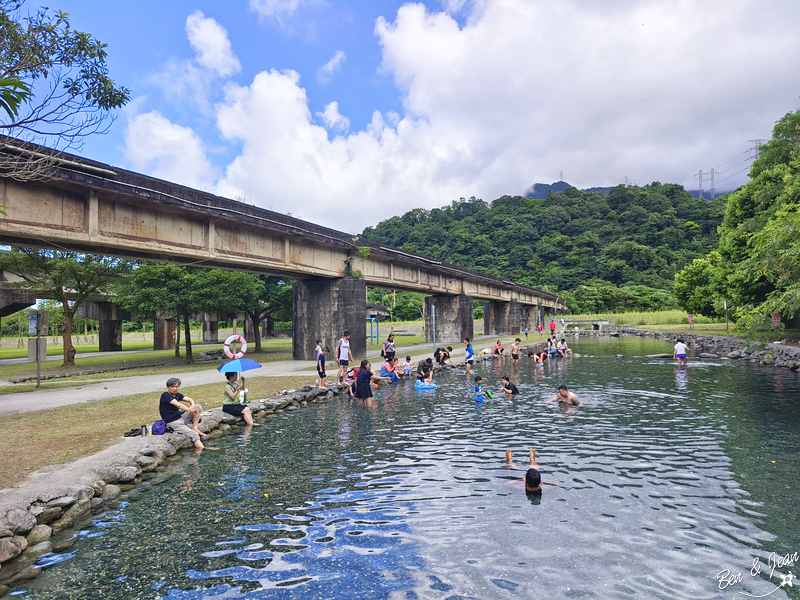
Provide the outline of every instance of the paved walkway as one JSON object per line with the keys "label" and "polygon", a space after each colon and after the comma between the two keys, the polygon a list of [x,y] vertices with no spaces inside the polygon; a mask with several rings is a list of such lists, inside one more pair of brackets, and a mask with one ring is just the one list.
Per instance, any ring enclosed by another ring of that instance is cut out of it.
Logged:
{"label": "paved walkway", "polygon": [[[124,397],[144,393],[159,393],[165,390],[166,375],[160,374],[105,379],[99,382],[95,380],[79,386],[0,395],[0,417],[16,414],[45,410],[67,405]],[[287,360],[266,363],[259,369],[247,372],[246,378],[262,377],[300,376],[307,377],[312,385],[316,375],[313,361],[301,361]],[[211,363],[208,370],[189,372],[170,375],[181,379],[183,388],[213,383],[223,383],[223,378],[217,370],[218,363]],[[432,357],[433,350],[431,345],[426,344],[407,347],[397,347],[397,355],[402,361],[406,355],[411,355],[414,362],[426,357]],[[473,342],[476,352],[487,345],[487,340],[495,341],[499,336],[478,336]],[[373,361],[381,360],[379,349],[367,351],[367,357]],[[460,344],[453,350],[453,357],[461,357],[464,353],[464,345]],[[514,338],[502,337],[506,347]],[[336,369],[329,369],[330,374],[335,377]],[[528,343],[539,341],[532,336]]]}

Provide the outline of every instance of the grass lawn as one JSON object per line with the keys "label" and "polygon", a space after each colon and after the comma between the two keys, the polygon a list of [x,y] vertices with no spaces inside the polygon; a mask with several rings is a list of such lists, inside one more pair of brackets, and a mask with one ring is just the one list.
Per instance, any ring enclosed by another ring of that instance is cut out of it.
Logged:
{"label": "grass lawn", "polygon": [[[184,372],[208,369],[211,363],[206,361],[190,364],[186,364],[184,350],[181,348],[181,358],[176,358],[173,350],[154,351],[131,354],[107,354],[82,358],[78,355],[75,368],[63,369],[61,361],[50,361],[41,363],[41,377],[57,376],[56,379],[44,380],[50,388],[69,384],[64,380],[78,381],[175,372],[177,370]],[[13,386],[4,387],[0,393],[12,393],[16,391],[30,391],[35,384],[36,370],[36,363],[21,363],[9,365],[0,365],[0,380],[7,380],[28,378],[33,379],[34,383],[26,382]],[[247,357],[262,363],[291,359],[291,339],[287,350],[285,340],[280,340],[283,344],[263,345],[262,353],[248,352]],[[193,356],[198,357],[201,349],[194,349]]]}
{"label": "grass lawn", "polygon": [[[0,487],[8,487],[20,483],[29,473],[45,466],[65,463],[100,451],[111,445],[128,430],[160,419],[158,411],[159,394],[150,393],[116,399],[73,405],[50,410],[0,417]],[[247,380],[248,399],[266,398],[285,389],[296,389],[313,383],[312,377],[261,377]],[[223,386],[219,383],[200,386],[182,388],[181,392],[203,405],[205,410],[221,406]]]}

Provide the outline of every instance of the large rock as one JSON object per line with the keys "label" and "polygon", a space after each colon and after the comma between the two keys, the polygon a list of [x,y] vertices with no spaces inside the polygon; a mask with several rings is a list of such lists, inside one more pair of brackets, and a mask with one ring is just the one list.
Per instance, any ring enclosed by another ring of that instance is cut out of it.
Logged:
{"label": "large rock", "polygon": [[63,496],[47,502],[46,506],[48,507],[65,508],[75,503],[76,498],[72,496]]}
{"label": "large rock", "polygon": [[9,510],[5,517],[9,529],[19,535],[23,535],[32,530],[37,523],[36,517],[30,513],[24,510],[17,508]]}
{"label": "large rock", "polygon": [[143,472],[151,471],[156,469],[159,463],[156,459],[150,456],[138,456],[136,460],[137,464],[141,466]]}
{"label": "large rock", "polygon": [[119,467],[113,466],[105,466],[97,469],[97,476],[107,483],[116,483],[119,479]]}
{"label": "large rock", "polygon": [[118,481],[123,482],[127,482],[135,480],[139,474],[140,470],[135,466],[124,466],[119,468],[119,476]]}
{"label": "large rock", "polygon": [[62,512],[62,509],[57,507],[41,507],[42,511],[36,515],[38,524],[46,524],[50,523],[59,517]]}
{"label": "large rock", "polygon": [[0,563],[4,563],[22,553],[28,546],[27,540],[21,536],[16,536],[12,537],[0,538]]}
{"label": "large rock", "polygon": [[82,485],[78,484],[73,486],[68,490],[67,495],[72,496],[78,501],[82,501],[91,499],[95,495],[95,491],[93,487],[88,485]]}
{"label": "large rock", "polygon": [[108,484],[103,491],[102,500],[105,501],[112,500],[116,498],[121,494],[121,490],[119,486],[112,484]]}
{"label": "large rock", "polygon": [[40,524],[35,526],[27,535],[26,539],[29,545],[35,545],[46,541],[50,539],[52,534],[52,528],[47,525]]}
{"label": "large rock", "polygon": [[83,500],[76,503],[66,511],[62,517],[52,525],[53,532],[56,533],[73,526],[89,514],[91,510],[91,504],[90,500]]}

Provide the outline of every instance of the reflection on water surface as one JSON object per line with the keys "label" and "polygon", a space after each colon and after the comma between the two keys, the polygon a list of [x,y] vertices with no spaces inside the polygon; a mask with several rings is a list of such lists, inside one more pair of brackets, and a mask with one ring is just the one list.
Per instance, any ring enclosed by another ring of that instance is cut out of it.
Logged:
{"label": "reflection on water surface", "polygon": [[[45,573],[24,589],[26,598],[535,598],[739,598],[771,592],[794,567],[777,568],[770,579],[767,557],[800,551],[797,521],[798,375],[787,371],[726,360],[694,360],[682,371],[671,361],[645,358],[646,354],[671,351],[665,343],[637,338],[571,340],[581,358],[556,360],[539,370],[526,358],[514,369],[509,360],[485,363],[477,368],[489,390],[497,390],[503,373],[516,382],[522,394],[477,407],[463,371],[440,375],[437,391],[416,393],[410,381],[378,390],[373,403],[338,399],[279,416],[247,435],[222,437],[220,452],[186,456],[172,467],[178,474],[122,509],[101,516],[79,536],[69,553],[44,558]],[[543,479],[558,485],[526,497],[522,481],[529,447],[536,448]],[[583,405],[567,411],[547,402],[562,382],[579,396]],[[743,578],[721,591],[717,575],[726,568]],[[796,587],[777,589],[768,598],[799,598]],[[503,452],[512,448],[519,471],[508,469]],[[754,556],[763,561],[761,574],[750,576]]]}

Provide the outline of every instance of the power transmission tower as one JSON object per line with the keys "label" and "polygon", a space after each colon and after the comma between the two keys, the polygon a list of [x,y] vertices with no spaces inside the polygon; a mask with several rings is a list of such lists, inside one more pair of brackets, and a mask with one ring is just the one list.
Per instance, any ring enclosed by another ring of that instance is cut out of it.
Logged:
{"label": "power transmission tower", "polygon": [[751,140],[747,140],[754,145],[750,150],[752,160],[756,160],[760,157],[759,146],[770,140],[766,139],[755,139]]}
{"label": "power transmission tower", "polygon": [[710,181],[710,189],[709,189],[712,201],[715,197],[715,177],[716,173],[714,168],[712,168],[710,173],[704,174],[702,170],[699,170],[697,177],[698,177],[698,197],[702,199],[704,196],[704,185],[705,181]]}
{"label": "power transmission tower", "polygon": [[703,171],[699,169],[698,180],[699,184],[698,191],[698,196],[701,200],[703,197]]}

